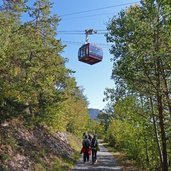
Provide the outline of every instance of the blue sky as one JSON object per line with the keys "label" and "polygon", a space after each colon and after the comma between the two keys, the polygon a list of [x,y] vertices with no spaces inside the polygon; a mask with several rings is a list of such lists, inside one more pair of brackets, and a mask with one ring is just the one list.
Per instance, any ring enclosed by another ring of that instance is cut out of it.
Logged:
{"label": "blue sky", "polygon": [[[76,73],[72,75],[76,78],[77,85],[84,88],[84,94],[88,99],[89,103],[89,108],[94,108],[103,109],[107,103],[103,101],[105,88],[110,88],[114,87],[114,83],[111,79],[112,67],[112,62],[109,60],[113,57],[109,52],[110,47],[107,43],[104,34],[98,34],[90,35],[89,40],[90,43],[94,43],[103,48],[103,61],[99,63],[93,65],[89,65],[78,61],[78,50],[81,45],[85,43],[85,34],[62,34],[61,31],[79,31],[83,31],[86,29],[102,30],[106,30],[106,24],[112,16],[116,15],[119,11],[128,7],[132,4],[140,1],[138,0],[52,0],[53,4],[52,13],[57,15],[61,17],[61,21],[60,21],[57,29],[58,31],[57,39],[61,39],[64,45],[68,45],[67,46],[62,54],[62,56],[69,59],[69,62],[65,65]],[[30,0],[29,3],[32,3],[36,0]],[[2,0],[0,0],[0,5],[2,4]],[[90,12],[84,12],[88,10]],[[78,12],[80,14],[74,14]],[[26,19],[26,15],[24,18]]]}
{"label": "blue sky", "polygon": [[[103,101],[105,88],[110,88],[114,87],[114,83],[111,79],[112,67],[112,62],[109,60],[113,57],[109,52],[110,46],[107,46],[106,39],[103,34],[98,34],[90,35],[89,40],[90,43],[94,43],[102,47],[104,56],[103,57],[103,61],[99,63],[93,65],[89,65],[78,61],[78,57],[77,56],[79,47],[82,46],[77,42],[82,42],[82,44],[85,42],[85,34],[63,34],[59,32],[63,31],[83,31],[86,29],[102,30],[106,30],[106,24],[112,16],[117,14],[121,9],[124,9],[130,5],[122,5],[125,4],[138,2],[138,0],[96,0],[71,0],[73,1],[65,0],[53,0],[54,4],[52,12],[62,17],[58,27],[58,31],[59,31],[57,38],[61,38],[61,39],[67,46],[62,54],[63,57],[67,57],[70,61],[65,65],[69,68],[77,72],[73,75],[76,79],[78,86],[82,86],[84,89],[84,93],[87,97],[89,102],[89,108],[94,108],[103,109],[107,103]],[[78,14],[73,14],[73,13],[81,12]],[[90,12],[83,12],[88,10]]]}

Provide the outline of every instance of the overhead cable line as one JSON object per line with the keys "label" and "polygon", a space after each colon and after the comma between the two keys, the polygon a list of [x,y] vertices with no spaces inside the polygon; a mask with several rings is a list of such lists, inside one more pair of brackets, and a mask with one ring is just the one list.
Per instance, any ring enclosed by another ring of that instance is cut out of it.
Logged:
{"label": "overhead cable line", "polygon": [[92,17],[96,17],[104,15],[113,15],[118,13],[100,13],[98,14],[90,15],[84,16],[80,16],[76,17],[66,18],[62,19],[62,21],[68,20],[79,19]]}
{"label": "overhead cable line", "polygon": [[[85,36],[85,33],[60,33],[61,32],[57,33],[60,34],[73,35],[83,35],[84,34]],[[104,34],[108,32],[103,32],[105,33],[101,32],[103,33],[96,33],[99,34],[105,35]]]}
{"label": "overhead cable line", "polygon": [[[72,31],[66,30],[62,30],[64,31],[57,31],[58,34],[64,34],[77,35],[85,34],[85,30],[70,30]],[[107,30],[96,30],[96,34],[103,34],[107,33]]]}
{"label": "overhead cable line", "polygon": [[139,1],[134,1],[136,2],[128,3],[120,4],[118,5],[108,6],[101,8],[92,9],[83,11],[75,12],[66,14],[60,15],[60,17],[64,17],[67,16],[80,14],[89,12],[101,10],[106,9],[117,7],[128,5],[135,4],[135,3],[139,3]]}
{"label": "overhead cable line", "polygon": [[[65,30],[61,31],[57,31],[60,32],[78,32],[85,33],[85,30]],[[101,29],[97,30],[99,29],[96,29],[97,32],[106,31],[108,30]]]}
{"label": "overhead cable line", "polygon": [[[66,44],[64,43],[68,44],[79,45],[84,44],[84,42],[78,42],[72,41],[62,40],[62,43]],[[104,48],[108,48],[112,46],[113,44],[110,43],[110,44],[105,43],[107,44],[103,43],[95,43],[95,44],[100,46]],[[92,42],[92,44],[93,44],[93,43]]]}
{"label": "overhead cable line", "polygon": [[75,35],[82,35],[86,33],[78,33],[74,32],[76,33],[72,32],[74,33],[70,32],[60,32],[62,33],[58,32],[58,34],[62,34]]}
{"label": "overhead cable line", "polygon": [[[58,34],[62,34],[71,35],[85,35],[85,33],[81,33],[71,32],[66,33],[68,32],[58,32]],[[102,32],[100,33],[96,33],[98,34],[102,34],[102,35],[108,32]]]}

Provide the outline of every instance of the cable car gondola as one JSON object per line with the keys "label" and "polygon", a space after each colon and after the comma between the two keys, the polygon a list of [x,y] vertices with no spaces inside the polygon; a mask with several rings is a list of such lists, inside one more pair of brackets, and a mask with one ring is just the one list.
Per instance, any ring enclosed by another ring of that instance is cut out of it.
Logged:
{"label": "cable car gondola", "polygon": [[85,63],[92,65],[102,61],[103,57],[103,52],[102,48],[96,46],[96,45],[88,43],[88,35],[95,33],[98,33],[92,29],[88,29],[90,30],[85,30],[86,37],[86,41],[85,44],[80,47],[78,53],[78,60]]}
{"label": "cable car gondola", "polygon": [[102,61],[103,57],[103,53],[102,48],[98,47],[95,45],[88,43],[83,45],[79,48],[78,55],[78,60],[85,63],[92,65]]}

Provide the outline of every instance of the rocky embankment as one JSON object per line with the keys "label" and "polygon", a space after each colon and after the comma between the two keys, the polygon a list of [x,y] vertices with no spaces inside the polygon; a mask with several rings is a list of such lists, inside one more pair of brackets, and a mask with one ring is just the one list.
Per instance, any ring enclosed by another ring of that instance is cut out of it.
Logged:
{"label": "rocky embankment", "polygon": [[[60,170],[68,170],[74,161],[74,157],[77,152],[71,147],[74,145],[79,147],[79,140],[68,133],[64,132],[57,133],[53,134],[49,132],[46,128],[42,127],[30,128],[26,127],[21,121],[13,121],[11,122],[7,122],[0,125],[0,171],[40,171],[38,170],[44,171],[49,170],[47,171]],[[72,138],[72,144],[70,143]]]}

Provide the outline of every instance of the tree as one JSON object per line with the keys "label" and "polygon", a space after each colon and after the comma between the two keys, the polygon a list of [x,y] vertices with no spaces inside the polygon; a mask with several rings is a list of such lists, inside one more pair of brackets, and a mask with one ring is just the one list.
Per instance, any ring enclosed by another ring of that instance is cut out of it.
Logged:
{"label": "tree", "polygon": [[65,105],[65,112],[67,119],[67,125],[66,127],[67,131],[71,132],[77,135],[82,136],[82,133],[87,131],[87,127],[88,121],[90,118],[89,114],[88,113],[88,108],[87,104],[88,104],[86,96],[83,93],[83,89],[80,88],[75,86],[72,91],[72,95],[66,100]]}
{"label": "tree", "polygon": [[[73,72],[65,67],[65,59],[60,55],[64,47],[61,43],[61,41],[56,39],[57,32],[56,28],[60,19],[55,15],[51,15],[50,9],[52,4],[51,4],[50,0],[37,0],[32,7],[27,6],[27,1],[21,1],[16,2],[10,1],[4,1],[4,7],[2,11],[0,11],[0,23],[2,26],[0,29],[0,54],[1,58],[0,67],[1,74],[0,79],[0,104],[1,122],[8,119],[19,116],[35,125],[38,124],[42,124],[48,126],[48,128],[56,131],[61,129],[65,130],[69,122],[73,124],[72,131],[80,133],[82,128],[78,127],[78,121],[83,122],[80,117],[86,117],[83,125],[87,125],[87,104],[86,97],[82,95],[81,90],[79,90],[74,79],[71,75]],[[29,19],[25,23],[21,22],[22,12],[27,12],[29,15]]]}
{"label": "tree", "polygon": [[114,55],[113,59],[114,63],[112,75],[112,78],[119,82],[123,82],[129,89],[146,97],[152,98],[154,102],[157,106],[157,110],[158,114],[161,140],[162,148],[162,159],[161,164],[162,170],[168,171],[167,154],[166,131],[166,120],[167,116],[171,114],[170,111],[170,99],[169,92],[170,72],[171,74],[170,66],[170,62],[171,58],[170,53],[170,48],[171,44],[170,37],[170,22],[171,18],[169,14],[170,14],[170,6],[168,1],[155,1],[145,0],[141,1],[141,5],[132,6],[125,11],[121,11],[118,17],[114,17],[110,22],[107,27],[109,32],[106,36],[108,42],[114,42],[110,52]]}

